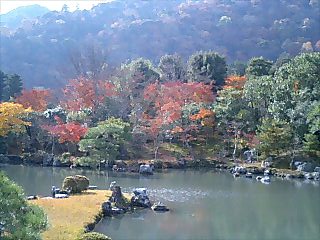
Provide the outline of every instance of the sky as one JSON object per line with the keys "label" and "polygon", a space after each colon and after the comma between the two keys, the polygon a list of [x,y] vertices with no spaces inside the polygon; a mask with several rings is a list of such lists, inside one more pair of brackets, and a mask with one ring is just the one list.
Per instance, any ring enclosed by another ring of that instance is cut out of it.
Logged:
{"label": "sky", "polygon": [[94,6],[100,3],[112,1],[110,0],[77,0],[79,1],[71,0],[67,0],[63,1],[57,0],[24,0],[26,1],[18,0],[0,0],[0,13],[3,14],[8,12],[18,7],[23,6],[32,5],[37,4],[46,7],[50,10],[56,10],[60,11],[61,10],[63,5],[66,4],[69,6],[69,11],[74,11],[78,5],[80,9],[90,9]]}

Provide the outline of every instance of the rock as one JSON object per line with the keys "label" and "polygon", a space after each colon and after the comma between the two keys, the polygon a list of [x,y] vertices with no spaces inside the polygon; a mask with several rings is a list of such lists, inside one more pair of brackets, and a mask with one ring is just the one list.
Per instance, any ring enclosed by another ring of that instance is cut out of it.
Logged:
{"label": "rock", "polygon": [[[95,232],[84,232],[86,233],[82,233],[77,239],[78,240],[111,240],[111,238],[103,234]],[[87,229],[87,231],[90,231],[90,229]],[[94,226],[93,227],[94,229]]]}
{"label": "rock", "polygon": [[127,163],[125,161],[121,160],[117,160],[113,163],[119,167],[117,168],[127,168]]}
{"label": "rock", "polygon": [[112,216],[112,211],[111,202],[109,201],[105,201],[107,202],[102,203],[101,209],[102,207],[102,212],[103,216]]}
{"label": "rock", "polygon": [[286,174],[285,177],[285,178],[289,179],[294,178],[294,176],[290,174]]}
{"label": "rock", "polygon": [[272,164],[274,164],[270,161],[264,160],[266,161],[262,161],[261,166],[261,167],[266,168],[272,167]]}
{"label": "rock", "polygon": [[116,181],[112,181],[110,184],[109,188],[112,192],[115,185],[116,185]]}
{"label": "rock", "polygon": [[112,196],[111,194],[112,201],[110,202],[115,202],[116,204],[118,203],[122,203],[123,199],[121,188],[120,186],[114,186],[112,192]]}
{"label": "rock", "polygon": [[269,176],[264,176],[261,180],[262,183],[270,183],[271,180]]}
{"label": "rock", "polygon": [[164,212],[169,211],[169,207],[168,209],[163,203],[159,202],[157,204],[153,204],[151,208],[153,210],[157,212],[157,211],[160,212]]}
{"label": "rock", "polygon": [[247,169],[245,167],[241,166],[235,166],[233,170],[233,173],[244,174],[248,173],[247,172]]}
{"label": "rock", "polygon": [[320,167],[315,167],[313,171],[316,172],[320,173]]}
{"label": "rock", "polygon": [[184,168],[186,165],[186,160],[184,159],[180,159],[176,162],[178,163],[178,167],[180,168]]}
{"label": "rock", "polygon": [[240,174],[237,172],[236,171],[233,175],[233,177],[234,177],[237,178],[235,177],[240,177]]}
{"label": "rock", "polygon": [[256,180],[260,181],[263,177],[262,176],[258,176],[257,175]]}
{"label": "rock", "polygon": [[55,167],[60,167],[62,164],[59,158],[55,157],[54,156],[52,166]]}
{"label": "rock", "polygon": [[142,164],[144,165],[140,165],[139,172],[140,174],[144,174],[151,175],[153,174],[153,168],[148,164]]}
{"label": "rock", "polygon": [[319,181],[320,179],[320,172],[313,172],[312,175],[314,179],[315,180]]}
{"label": "rock", "polygon": [[312,163],[304,162],[304,163],[297,166],[297,171],[308,172],[312,172],[314,169],[314,167]]}
{"label": "rock", "polygon": [[266,176],[268,176],[272,175],[272,173],[270,169],[266,169],[264,172],[265,177]]}
{"label": "rock", "polygon": [[253,174],[251,173],[246,173],[245,177],[248,178],[252,178],[253,176]]}
{"label": "rock", "polygon": [[126,167],[122,167],[116,164],[115,163],[112,167],[112,171],[117,172],[125,172],[126,171]]}
{"label": "rock", "polygon": [[247,172],[254,174],[263,174],[264,172],[265,171],[261,168],[257,167],[248,167],[247,170]]}
{"label": "rock", "polygon": [[89,180],[87,177],[79,175],[74,175],[76,176],[69,176],[64,179],[62,187],[63,190],[70,190],[72,194],[73,193],[79,193],[89,188]]}
{"label": "rock", "polygon": [[35,195],[30,195],[32,196],[28,196],[27,199],[28,200],[35,200],[39,198]]}
{"label": "rock", "polygon": [[124,212],[126,211],[122,208],[114,207],[113,206],[111,210],[113,215],[120,214],[126,213]]}
{"label": "rock", "polygon": [[118,169],[118,167],[115,163],[112,167],[112,171],[117,171]]}
{"label": "rock", "polygon": [[314,177],[312,173],[307,173],[303,175],[306,177],[305,178],[309,180],[310,180],[314,179]]}
{"label": "rock", "polygon": [[297,167],[302,164],[304,163],[300,161],[295,161],[293,165],[296,167]]}
{"label": "rock", "polygon": [[246,159],[245,161],[251,163],[256,160],[255,157],[256,153],[255,149],[250,149],[252,150],[248,150],[243,153]]}
{"label": "rock", "polygon": [[67,194],[58,193],[57,195],[56,193],[54,198],[62,199],[63,198],[67,198],[70,196]]}
{"label": "rock", "polygon": [[151,203],[147,195],[146,188],[137,188],[133,190],[134,195],[131,199],[131,205],[134,206],[140,207],[149,208],[151,207]]}
{"label": "rock", "polygon": [[135,196],[140,195],[147,196],[147,192],[145,191],[148,189],[144,188],[135,188],[133,191],[134,195],[137,195]]}

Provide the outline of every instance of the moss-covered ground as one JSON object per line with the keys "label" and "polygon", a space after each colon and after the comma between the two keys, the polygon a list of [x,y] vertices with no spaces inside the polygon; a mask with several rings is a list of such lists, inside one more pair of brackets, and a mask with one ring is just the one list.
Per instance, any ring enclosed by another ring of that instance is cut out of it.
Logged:
{"label": "moss-covered ground", "polygon": [[42,207],[47,214],[48,215],[49,227],[43,234],[42,236],[44,240],[74,240],[80,235],[84,232],[85,228],[88,224],[94,223],[96,219],[101,213],[101,204],[105,201],[111,196],[112,192],[108,190],[89,190],[85,192],[80,194],[70,196],[69,198],[63,199],[40,199],[32,201],[32,203]]}

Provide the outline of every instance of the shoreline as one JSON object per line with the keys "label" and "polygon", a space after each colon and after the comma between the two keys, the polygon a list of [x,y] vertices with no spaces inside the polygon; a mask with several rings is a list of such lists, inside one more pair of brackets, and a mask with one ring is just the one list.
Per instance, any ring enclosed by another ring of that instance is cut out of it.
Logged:
{"label": "shoreline", "polygon": [[[112,194],[112,190],[88,190],[80,194],[69,195],[69,198],[62,199],[48,198],[41,198],[34,200],[30,200],[29,203],[37,205],[43,208],[48,217],[49,223],[48,229],[44,232],[42,234],[43,239],[50,240],[72,240],[80,238],[84,233],[92,232],[97,223],[103,218],[102,209],[102,203],[106,201]],[[130,196],[126,193],[123,194],[127,198]]]}
{"label": "shoreline", "polygon": [[[226,159],[222,159],[218,160],[192,160],[176,161],[156,160],[158,161],[150,160],[116,160],[114,166],[118,166],[114,169],[110,168],[101,168],[101,171],[111,171],[117,173],[128,173],[139,174],[139,166],[143,164],[148,164],[153,166],[155,172],[161,172],[169,169],[186,170],[196,170],[209,169],[214,170],[214,169],[227,171],[233,174],[237,173],[240,176],[246,176],[247,173],[257,176],[261,175],[277,177],[283,179],[303,179],[320,181],[320,172],[307,172],[289,169],[287,168],[277,168],[270,166],[260,166],[264,163],[262,162],[247,163],[242,161],[232,162],[234,161],[226,161]],[[2,162],[0,157],[0,164],[29,166],[48,167],[68,169],[71,166],[57,166],[37,164],[27,164],[23,162]],[[90,170],[94,171],[96,169],[78,166],[71,169]]]}

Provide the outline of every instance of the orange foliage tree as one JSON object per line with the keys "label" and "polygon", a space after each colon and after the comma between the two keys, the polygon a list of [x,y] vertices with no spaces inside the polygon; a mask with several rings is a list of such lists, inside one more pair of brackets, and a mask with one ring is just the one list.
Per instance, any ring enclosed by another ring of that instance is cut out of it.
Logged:
{"label": "orange foliage tree", "polygon": [[242,90],[246,82],[247,78],[245,76],[241,76],[231,75],[232,76],[228,76],[225,81],[224,89],[231,88],[239,90]]}
{"label": "orange foliage tree", "polygon": [[[203,119],[210,118],[213,114],[213,112],[205,107],[206,104],[213,102],[214,98],[213,94],[211,90],[212,86],[205,85],[204,83],[193,83],[171,82],[161,84],[157,83],[151,84],[144,89],[144,98],[146,101],[145,111],[143,115],[143,124],[147,133],[153,138],[155,149],[155,159],[159,145],[159,140],[165,135],[171,134],[178,135],[187,147],[189,147],[189,142],[192,138],[190,133],[197,130],[200,124],[204,125]],[[203,106],[195,113],[192,111],[185,116],[185,108],[192,104],[197,104]]]}
{"label": "orange foliage tree", "polygon": [[21,104],[24,106],[23,107],[27,108],[31,107],[34,111],[42,111],[46,110],[48,103],[49,100],[51,96],[51,94],[50,90],[42,89],[34,89],[30,90],[23,90],[21,95],[20,96],[16,98],[16,102]]}

